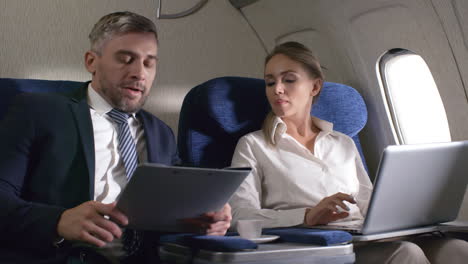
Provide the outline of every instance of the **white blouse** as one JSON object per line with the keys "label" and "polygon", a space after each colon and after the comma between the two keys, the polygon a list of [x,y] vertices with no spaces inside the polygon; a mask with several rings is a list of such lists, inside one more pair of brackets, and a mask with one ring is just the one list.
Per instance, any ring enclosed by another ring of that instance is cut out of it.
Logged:
{"label": "white blouse", "polygon": [[345,202],[350,208],[349,215],[345,220],[362,220],[366,212],[372,189],[372,184],[362,163],[360,156],[353,140],[348,136],[333,130],[333,124],[323,120],[313,117],[314,124],[321,130],[316,139],[313,153],[286,132],[287,128],[285,123],[277,116],[272,129],[272,139],[277,145],[272,145],[267,142],[262,131],[255,131],[244,136],[239,140],[233,157],[231,166],[235,167],[242,166],[252,167],[252,172],[240,186],[229,202],[232,207],[234,228],[238,219],[262,219],[264,228],[293,226],[303,224],[306,208],[314,207],[324,198],[339,192],[353,195],[357,203],[356,205]]}

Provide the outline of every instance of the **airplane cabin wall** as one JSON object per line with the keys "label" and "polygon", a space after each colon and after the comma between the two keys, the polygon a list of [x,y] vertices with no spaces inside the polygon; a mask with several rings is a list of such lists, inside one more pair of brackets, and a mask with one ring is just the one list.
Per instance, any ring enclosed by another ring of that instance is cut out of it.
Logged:
{"label": "airplane cabin wall", "polygon": [[[73,1],[51,0],[6,0],[0,2],[0,42],[2,46],[0,50],[0,78],[26,78],[86,81],[91,79],[91,75],[85,70],[83,63],[84,54],[89,48],[88,35],[93,25],[100,17],[111,12],[128,10],[141,14],[155,21],[158,31],[160,44],[159,53],[158,73],[145,109],[157,115],[177,132],[180,107],[185,94],[193,87],[209,79],[227,75],[258,77],[263,76],[263,60],[265,52],[249,26],[238,11],[227,1],[209,1],[199,12],[183,18],[156,20],[156,9],[158,0],[141,0],[137,1],[119,0],[87,0]],[[162,13],[167,14],[177,13],[188,9],[196,4],[198,0],[163,0]]]}
{"label": "airplane cabin wall", "polygon": [[[262,0],[241,9],[258,33],[266,47],[270,50],[276,43],[291,40],[301,41],[310,46],[319,57],[326,68],[327,80],[348,84],[360,91],[367,103],[369,112],[369,122],[361,135],[361,139],[371,176],[375,173],[381,151],[385,146],[394,142],[381,96],[376,70],[377,61],[382,54],[391,48],[404,48],[414,51],[423,57],[432,71],[447,112],[453,140],[468,140],[468,109],[467,105],[468,61],[468,3],[464,0],[292,0]],[[114,11],[129,10],[145,15],[155,21],[159,31],[160,42],[158,72],[157,79],[145,108],[165,121],[177,132],[178,113],[183,98],[190,88],[211,78],[227,75],[262,77],[265,52],[260,42],[242,16],[227,0],[211,0],[199,12],[184,18],[169,20],[156,20],[156,0],[127,1],[123,0],[89,0],[73,1],[51,0],[0,0],[0,40],[2,44],[0,51],[0,78],[27,78],[73,80],[83,81],[91,79],[83,65],[83,54],[89,47],[87,36],[93,24],[103,15]],[[197,0],[163,0],[163,13],[174,13],[191,8]],[[459,218],[468,219],[467,196]]]}
{"label": "airplane cabin wall", "polygon": [[[466,79],[468,71],[467,48],[468,38],[468,2],[461,0],[453,0],[448,3],[444,0],[352,0],[318,0],[314,1],[304,0],[287,1],[275,0],[263,0],[241,9],[258,33],[269,50],[277,43],[286,40],[297,40],[309,46],[318,56],[327,69],[325,73],[328,81],[342,82],[354,87],[363,95],[368,107],[369,117],[367,125],[361,134],[361,139],[371,177],[375,174],[380,156],[384,147],[395,142],[381,95],[376,69],[380,56],[390,49],[401,48],[410,50],[420,55],[427,63],[433,75],[445,106],[453,140],[468,140],[468,112]],[[468,219],[468,195],[466,196],[458,219]]]}

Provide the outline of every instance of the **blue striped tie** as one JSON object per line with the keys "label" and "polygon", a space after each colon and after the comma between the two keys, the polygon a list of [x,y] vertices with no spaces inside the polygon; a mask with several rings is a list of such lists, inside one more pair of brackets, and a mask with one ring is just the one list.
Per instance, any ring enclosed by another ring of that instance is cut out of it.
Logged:
{"label": "blue striped tie", "polygon": [[128,119],[130,115],[115,109],[113,109],[107,113],[114,121],[118,126],[118,148],[124,164],[126,170],[127,180],[129,180],[133,174],[137,166],[138,162],[136,147],[135,142],[131,134],[129,125],[128,124]]}
{"label": "blue striped tie", "polygon": [[[138,164],[137,154],[135,141],[131,135],[130,128],[128,123],[128,119],[130,115],[124,112],[114,109],[106,114],[111,117],[118,126],[118,148],[125,167],[127,178],[127,182],[131,178]],[[129,229],[125,229],[122,239],[124,245],[124,249],[128,256],[135,254],[139,250],[142,238],[141,239],[142,234],[135,230]]]}

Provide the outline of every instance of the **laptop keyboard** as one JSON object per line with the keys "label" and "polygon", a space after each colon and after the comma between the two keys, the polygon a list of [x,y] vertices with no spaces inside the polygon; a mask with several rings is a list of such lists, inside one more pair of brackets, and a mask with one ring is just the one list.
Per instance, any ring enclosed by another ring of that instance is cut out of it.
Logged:
{"label": "laptop keyboard", "polygon": [[363,224],[363,220],[350,220],[352,221],[333,222],[326,225],[310,226],[310,228],[326,229],[341,230],[347,231],[353,233],[359,233],[362,229]]}

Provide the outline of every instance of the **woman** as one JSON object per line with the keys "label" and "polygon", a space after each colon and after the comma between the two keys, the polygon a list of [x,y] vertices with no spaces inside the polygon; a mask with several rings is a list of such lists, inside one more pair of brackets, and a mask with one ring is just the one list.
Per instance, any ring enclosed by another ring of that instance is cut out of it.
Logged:
{"label": "woman", "polygon": [[[361,161],[360,156],[352,139],[341,133],[333,130],[333,124],[310,115],[313,102],[320,93],[324,78],[319,62],[312,52],[300,43],[294,42],[287,42],[276,47],[265,59],[265,71],[266,93],[272,112],[266,117],[262,130],[247,134],[238,141],[231,166],[249,166],[254,169],[231,199],[230,203],[233,209],[233,222],[235,226],[237,219],[262,219],[265,227],[285,227],[303,224],[310,226],[338,221],[363,221],[372,190],[372,185]],[[460,256],[461,261],[468,259],[468,243],[462,240],[430,238],[419,238],[414,242],[402,241],[384,242],[356,245],[355,250],[358,263],[431,263],[445,263],[445,257],[450,257],[450,263],[454,263],[454,256]]]}

